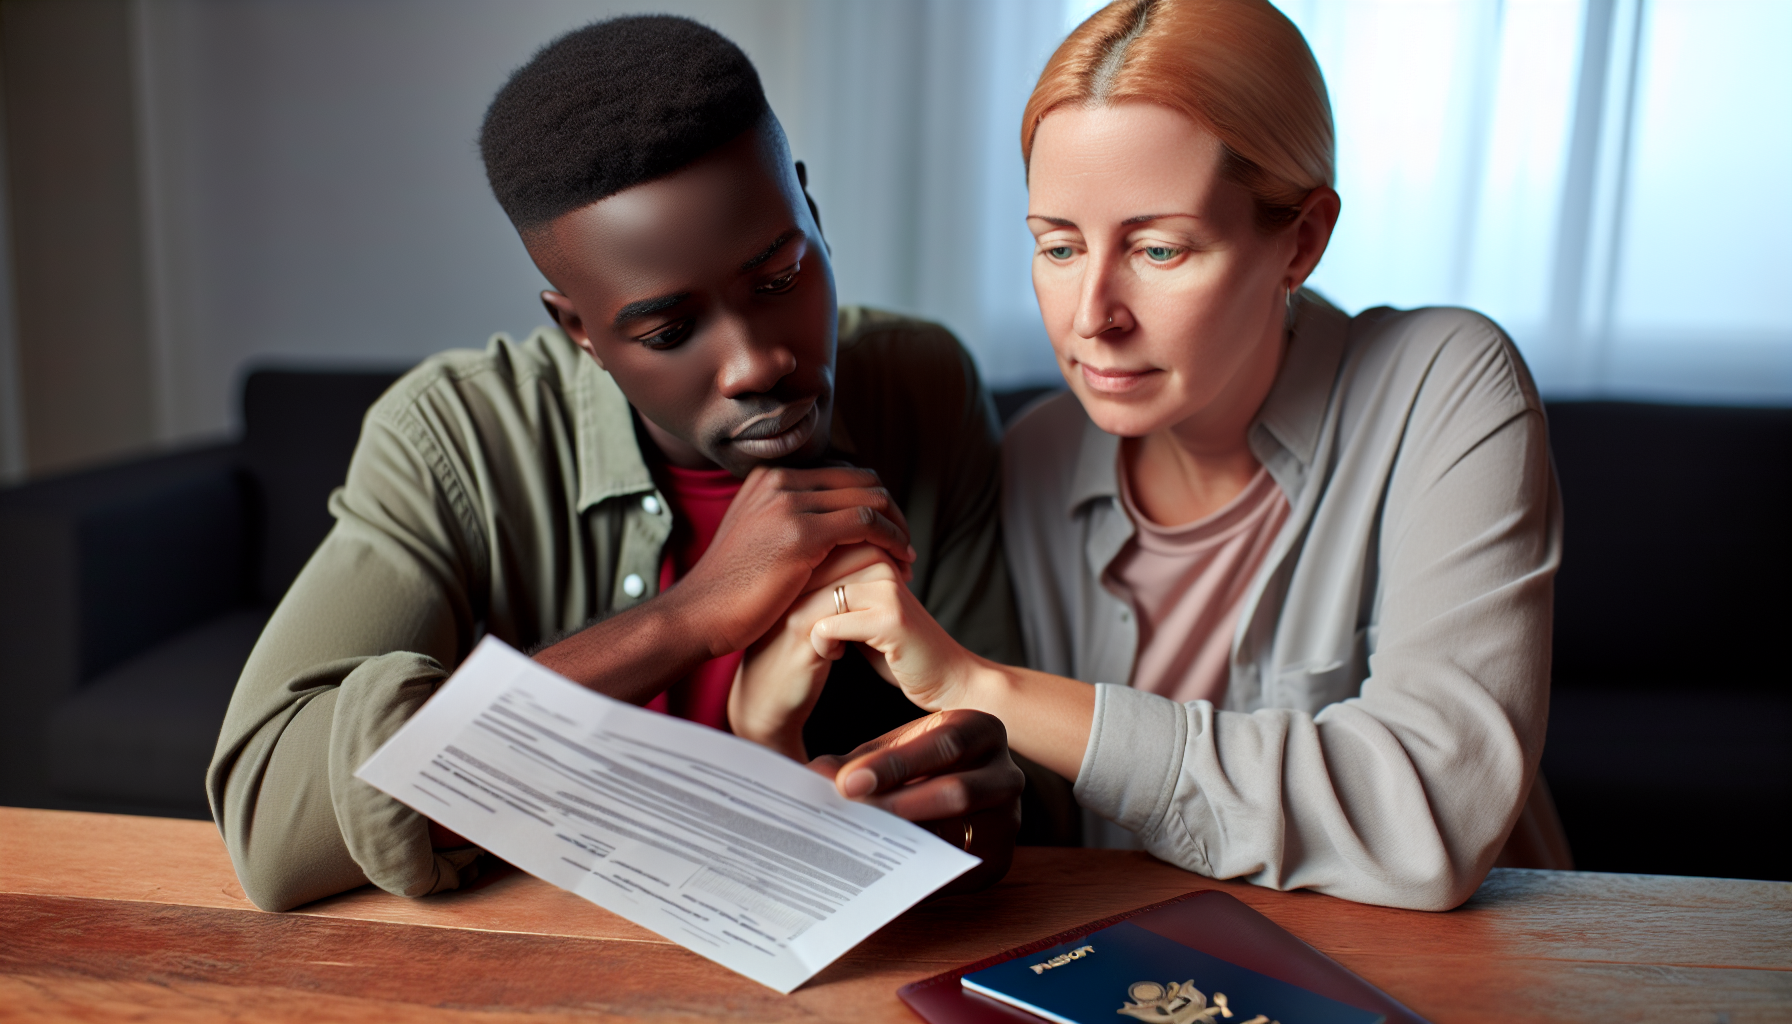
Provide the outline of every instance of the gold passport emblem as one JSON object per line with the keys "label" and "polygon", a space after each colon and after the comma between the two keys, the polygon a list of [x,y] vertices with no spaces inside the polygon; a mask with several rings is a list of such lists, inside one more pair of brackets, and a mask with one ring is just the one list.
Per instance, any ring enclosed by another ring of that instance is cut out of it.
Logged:
{"label": "gold passport emblem", "polygon": [[[1224,993],[1215,992],[1210,1005],[1207,995],[1195,988],[1192,980],[1162,984],[1152,981],[1133,982],[1128,991],[1129,1001],[1118,1009],[1116,1013],[1154,1024],[1215,1024],[1220,1020],[1235,1017]],[[1262,1014],[1247,1021],[1238,1021],[1237,1024],[1276,1024]]]}

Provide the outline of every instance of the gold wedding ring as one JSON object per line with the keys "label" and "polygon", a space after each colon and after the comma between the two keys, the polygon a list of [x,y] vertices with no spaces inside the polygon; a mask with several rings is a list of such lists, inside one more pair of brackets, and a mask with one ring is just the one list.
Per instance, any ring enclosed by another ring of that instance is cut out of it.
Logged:
{"label": "gold wedding ring", "polygon": [[845,613],[849,610],[847,604],[845,585],[837,585],[832,592],[836,615]]}
{"label": "gold wedding ring", "polygon": [[969,852],[973,837],[973,827],[968,821],[963,824],[964,835],[963,838],[963,847],[966,852]]}

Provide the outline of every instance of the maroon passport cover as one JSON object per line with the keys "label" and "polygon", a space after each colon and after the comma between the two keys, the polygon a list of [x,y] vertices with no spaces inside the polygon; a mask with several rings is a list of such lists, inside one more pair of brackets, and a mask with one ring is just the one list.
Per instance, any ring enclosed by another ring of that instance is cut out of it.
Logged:
{"label": "maroon passport cover", "polygon": [[897,995],[929,1024],[1039,1024],[1041,1018],[961,988],[960,976],[1073,939],[1125,920],[1153,932],[1239,966],[1354,1006],[1386,1014],[1387,1024],[1428,1024],[1425,1019],[1224,891],[1202,890],[1095,922],[1014,948],[997,955],[900,988]]}

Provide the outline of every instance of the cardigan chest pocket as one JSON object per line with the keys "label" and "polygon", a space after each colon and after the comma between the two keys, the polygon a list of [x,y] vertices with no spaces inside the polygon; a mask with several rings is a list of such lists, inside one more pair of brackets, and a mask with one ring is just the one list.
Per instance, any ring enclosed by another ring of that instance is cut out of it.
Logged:
{"label": "cardigan chest pocket", "polygon": [[1355,631],[1349,650],[1341,656],[1282,669],[1275,677],[1275,692],[1269,695],[1267,706],[1304,710],[1314,715],[1326,706],[1359,695],[1362,683],[1368,678],[1368,660],[1373,651],[1375,627],[1367,626]]}

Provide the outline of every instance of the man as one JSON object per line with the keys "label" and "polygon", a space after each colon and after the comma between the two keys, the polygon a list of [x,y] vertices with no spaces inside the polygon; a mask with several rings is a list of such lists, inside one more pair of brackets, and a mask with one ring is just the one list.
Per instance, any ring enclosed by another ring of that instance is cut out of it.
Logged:
{"label": "man", "polygon": [[[499,335],[483,352],[445,352],[414,369],[370,410],[345,485],[330,499],[336,525],[269,621],[235,692],[208,778],[209,797],[246,892],[261,907],[280,910],[369,882],[417,896],[456,887],[477,871],[480,852],[352,774],[428,697],[485,633],[536,653],[541,662],[589,688],[723,728],[738,653],[768,631],[798,597],[881,556],[899,566],[930,611],[966,646],[1007,663],[1021,657],[997,526],[997,445],[986,396],[964,351],[939,327],[837,305],[816,212],[750,63],[731,42],[684,18],[644,17],[601,22],[556,40],[515,73],[488,110],[480,144],[493,190],[552,289],[542,296],[557,325],[518,343]],[[1011,855],[1021,782],[998,721],[974,714],[932,718],[876,740],[918,714],[861,659],[837,664],[803,738],[845,794],[878,802],[986,858],[975,885],[999,878]]]}

